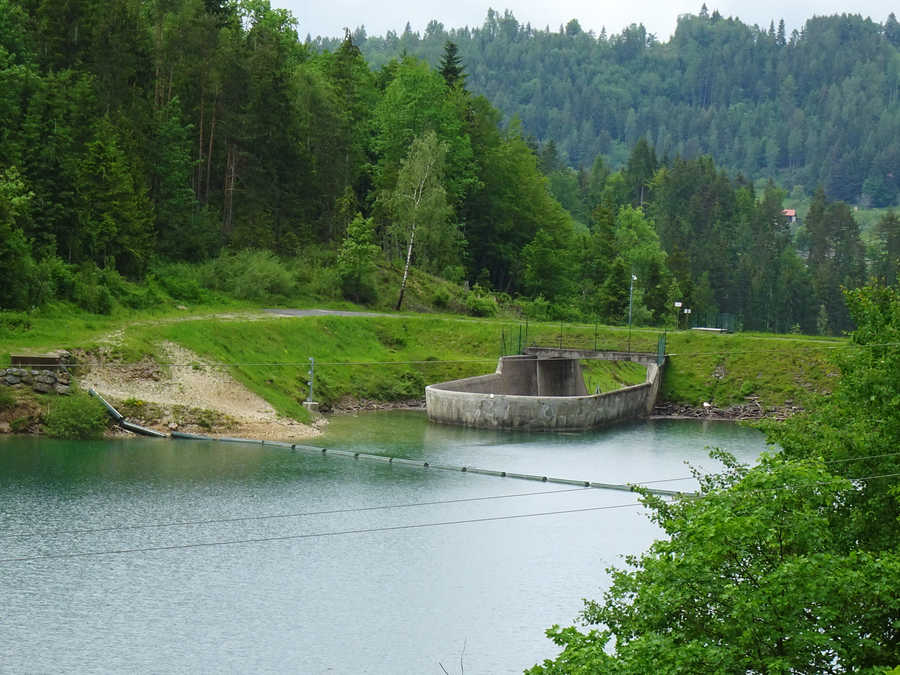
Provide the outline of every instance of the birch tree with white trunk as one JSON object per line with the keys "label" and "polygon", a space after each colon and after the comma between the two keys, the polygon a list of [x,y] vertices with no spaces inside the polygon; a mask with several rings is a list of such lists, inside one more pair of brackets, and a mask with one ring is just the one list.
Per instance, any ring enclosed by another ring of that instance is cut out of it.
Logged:
{"label": "birch tree with white trunk", "polygon": [[447,222],[452,210],[447,202],[446,192],[441,182],[447,148],[445,143],[439,141],[435,131],[428,131],[413,140],[408,156],[402,162],[398,175],[397,184],[391,199],[395,220],[392,228],[398,240],[406,242],[406,258],[396,310],[400,310],[404,297],[418,230],[428,228],[440,228]]}

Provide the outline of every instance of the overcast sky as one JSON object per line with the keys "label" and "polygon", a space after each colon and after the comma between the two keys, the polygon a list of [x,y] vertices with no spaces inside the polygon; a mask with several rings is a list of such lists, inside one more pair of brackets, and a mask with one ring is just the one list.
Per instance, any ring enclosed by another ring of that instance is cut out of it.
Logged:
{"label": "overcast sky", "polygon": [[[342,36],[344,26],[354,30],[362,24],[369,35],[384,35],[388,29],[401,33],[408,20],[414,31],[422,33],[429,20],[435,19],[444,24],[445,29],[482,26],[489,6],[502,14],[504,9],[510,9],[520,23],[543,29],[549,25],[552,31],[576,17],[584,30],[599,32],[604,26],[609,34],[618,33],[631,23],[642,23],[662,41],[668,40],[675,28],[677,16],[683,13],[698,13],[703,0],[633,0],[626,2],[619,0],[509,0],[502,4],[484,0],[393,0],[389,2],[366,0],[271,0],[272,6],[289,9],[298,21],[300,36]],[[891,11],[898,11],[895,6],[896,0],[858,0],[841,2],[833,0],[729,0],[721,2],[706,2],[711,14],[716,8],[725,17],[736,16],[745,23],[768,27],[770,21],[784,18],[788,32],[801,28],[805,20],[811,16],[841,13],[859,13],[882,24]]]}

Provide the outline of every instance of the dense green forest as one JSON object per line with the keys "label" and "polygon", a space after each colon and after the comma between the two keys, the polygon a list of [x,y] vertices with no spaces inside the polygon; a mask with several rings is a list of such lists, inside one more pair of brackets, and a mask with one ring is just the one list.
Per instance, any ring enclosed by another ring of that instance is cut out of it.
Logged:
{"label": "dense green forest", "polygon": [[[82,0],[65,3],[0,0],[0,105],[4,122],[0,142],[0,309],[25,309],[61,301],[106,314],[120,305],[147,307],[169,299],[192,301],[206,288],[264,301],[291,298],[304,284],[316,301],[341,299],[401,308],[410,267],[468,288],[463,305],[473,314],[491,314],[501,307],[538,319],[587,319],[622,324],[631,311],[635,324],[675,324],[675,301],[692,310],[693,323],[748,329],[836,334],[853,326],[839,289],[859,286],[871,275],[895,283],[900,249],[900,220],[886,211],[870,247],[863,246],[851,207],[818,188],[802,228],[794,232],[782,212],[783,194],[773,182],[758,190],[746,177],[717,168],[710,156],[656,150],[646,137],[632,137],[621,168],[599,153],[584,170],[570,169],[560,150],[568,140],[535,142],[516,118],[510,121],[472,86],[484,65],[463,58],[472,44],[443,41],[435,67],[407,52],[373,69],[350,34],[326,51],[299,39],[297,21],[265,0]],[[622,39],[599,40],[571,28],[559,34],[514,30],[525,46],[551,40],[619,51]],[[383,268],[395,269],[398,285],[388,302],[374,277]],[[879,65],[889,25],[872,55],[859,48],[854,56]],[[716,33],[723,21],[714,16],[683,19]],[[500,29],[471,36],[504,49]],[[701,54],[709,61],[725,46],[711,43]],[[893,134],[877,141],[879,152],[895,146]],[[658,47],[647,41],[647,74]]]}
{"label": "dense green forest", "polygon": [[[468,67],[470,88],[487,96],[507,117],[519,117],[526,132],[543,142],[554,141],[569,165],[587,168],[599,153],[611,157],[615,166],[624,163],[632,146],[642,137],[649,139],[661,157],[694,158],[707,153],[720,165],[753,178],[772,178],[787,189],[811,194],[820,184],[831,199],[877,206],[896,205],[900,186],[900,25],[892,12],[883,25],[855,14],[809,18],[802,30],[786,34],[783,20],[764,29],[707,10],[705,4],[698,15],[681,15],[672,39],[665,43],[636,24],[615,35],[585,33],[575,18],[563,26],[541,29],[518,21],[512,13],[489,11],[482,27],[450,29],[433,20],[422,35],[407,29],[400,35],[368,36],[359,28],[353,37],[371,63],[378,67],[404,52],[437,64],[446,40],[454,41]],[[317,39],[315,46],[333,48],[334,41]]]}

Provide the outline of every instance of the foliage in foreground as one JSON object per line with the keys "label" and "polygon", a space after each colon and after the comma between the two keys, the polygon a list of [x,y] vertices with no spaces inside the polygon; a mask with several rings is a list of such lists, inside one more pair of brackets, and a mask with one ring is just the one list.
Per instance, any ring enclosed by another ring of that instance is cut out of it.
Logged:
{"label": "foliage in foreground", "polygon": [[98,400],[83,392],[77,392],[69,396],[60,397],[52,402],[45,417],[44,429],[49,436],[59,438],[85,440],[101,438],[108,425],[108,417],[105,409]]}
{"label": "foliage in foreground", "polygon": [[[874,669],[900,659],[893,623],[900,617],[900,600],[894,591],[894,581],[900,573],[900,555],[857,550],[842,553],[836,543],[840,506],[853,488],[851,482],[831,474],[821,460],[789,461],[780,456],[764,458],[759,467],[748,470],[723,456],[729,468],[725,474],[702,479],[704,498],[670,504],[656,497],[645,496],[645,503],[653,508],[653,518],[670,538],[655,542],[647,553],[627,559],[632,571],[614,570],[613,583],[602,602],[588,602],[582,616],[584,623],[604,626],[583,636],[573,628],[551,629],[549,636],[566,649],[558,659],[531,673],[562,673],[835,672]],[[604,649],[614,643],[612,654]]]}
{"label": "foliage in foreground", "polygon": [[852,543],[876,550],[897,549],[900,538],[900,489],[896,477],[900,471],[900,392],[900,292],[896,288],[871,286],[846,293],[847,304],[860,326],[852,335],[852,348],[838,352],[835,359],[842,371],[840,384],[832,395],[813,416],[796,419],[793,424],[771,429],[770,437],[781,446],[789,458],[801,458],[817,453],[833,463],[832,472],[847,477],[888,475],[894,477],[861,482],[848,497],[849,516],[852,520],[847,535]]}
{"label": "foliage in foreground", "polygon": [[611,569],[612,584],[601,601],[588,601],[580,618],[589,631],[555,626],[547,634],[564,650],[558,657],[528,671],[533,675],[567,673],[722,672],[881,673],[900,662],[900,602],[895,581],[900,573],[900,491],[897,480],[900,439],[900,385],[896,378],[899,358],[900,296],[895,289],[871,286],[848,294],[848,303],[860,328],[852,337],[860,352],[841,360],[844,375],[833,397],[807,418],[791,420],[769,434],[785,448],[748,470],[723,453],[717,453],[727,466],[723,474],[701,478],[701,497],[670,502],[645,494],[644,503],[652,509],[651,518],[664,529],[668,539],[655,542],[646,553],[627,558],[628,569]]}

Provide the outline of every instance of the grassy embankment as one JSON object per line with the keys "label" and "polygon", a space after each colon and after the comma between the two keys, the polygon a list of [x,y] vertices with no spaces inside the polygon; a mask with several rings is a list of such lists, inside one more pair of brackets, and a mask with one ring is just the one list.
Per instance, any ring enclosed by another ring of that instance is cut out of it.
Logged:
{"label": "grassy embankment", "polygon": [[[706,401],[720,408],[743,403],[748,396],[758,396],[761,405],[769,407],[791,404],[807,407],[818,394],[830,393],[839,371],[829,362],[828,353],[847,344],[845,339],[754,333],[718,334],[693,331],[667,332],[667,352],[670,356],[664,376],[661,394],[662,400],[697,406]],[[568,326],[563,326],[563,341],[600,349],[625,350],[628,342],[627,328],[600,327],[596,334],[592,326]],[[631,334],[631,347],[633,351],[656,352],[658,338],[662,331],[650,329],[634,329]],[[530,337],[543,344],[553,344],[560,333],[560,324],[544,324],[530,329]]]}
{"label": "grassy embankment", "polygon": [[[130,313],[116,318],[96,316],[32,316],[27,323],[0,325],[0,363],[7,363],[11,353],[59,348],[96,348],[105,336],[120,331],[118,345],[110,354],[127,361],[157,354],[157,345],[165,339],[181,344],[209,361],[224,363],[238,380],[270,402],[281,413],[304,421],[308,417],[300,402],[307,397],[308,357],[316,358],[316,400],[332,405],[345,397],[390,401],[421,397],[425,384],[493,371],[506,338],[505,353],[516,351],[520,329],[524,342],[550,345],[563,344],[625,350],[629,336],[626,328],[551,323],[525,326],[518,321],[431,315],[400,315],[388,317],[228,318],[210,318],[211,308],[205,308],[206,315],[185,316],[185,312]],[[831,391],[837,372],[827,361],[828,352],[845,344],[843,340],[752,334],[719,335],[683,331],[668,334],[668,352],[673,355],[665,374],[662,399],[696,406],[706,401],[720,407],[742,403],[747,396],[758,396],[761,406],[808,405],[815,394]],[[594,364],[588,370],[588,390],[606,390],[643,380],[643,373],[627,364]],[[636,329],[630,334],[633,351],[656,352],[659,330]],[[240,307],[228,306],[217,309],[233,311]]]}

